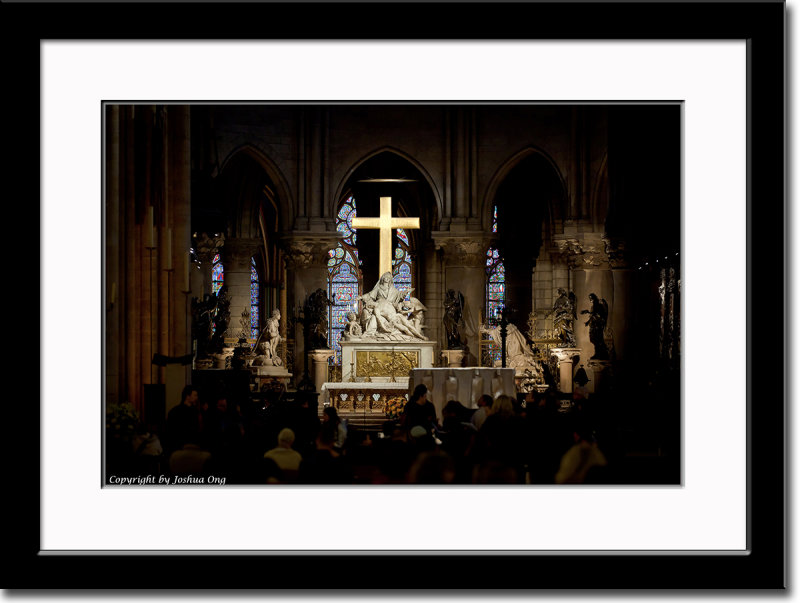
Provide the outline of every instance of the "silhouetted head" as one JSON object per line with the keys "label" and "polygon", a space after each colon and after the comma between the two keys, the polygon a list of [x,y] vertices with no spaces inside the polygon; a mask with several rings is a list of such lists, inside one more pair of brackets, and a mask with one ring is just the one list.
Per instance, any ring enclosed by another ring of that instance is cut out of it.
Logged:
{"label": "silhouetted head", "polygon": [[423,384],[418,384],[415,388],[410,401],[413,403],[415,402],[423,404],[427,399],[427,387]]}
{"label": "silhouetted head", "polygon": [[193,405],[197,403],[199,391],[196,386],[188,385],[183,388],[181,395],[181,399],[182,403],[189,405]]}

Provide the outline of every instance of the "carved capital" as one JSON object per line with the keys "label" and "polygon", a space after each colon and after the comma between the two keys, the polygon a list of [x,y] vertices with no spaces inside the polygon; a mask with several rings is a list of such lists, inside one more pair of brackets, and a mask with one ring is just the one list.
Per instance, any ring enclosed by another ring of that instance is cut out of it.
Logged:
{"label": "carved capital", "polygon": [[483,231],[454,235],[450,233],[432,233],[436,247],[443,250],[443,258],[446,266],[471,267],[480,267],[485,265],[486,259],[486,252],[490,244],[490,240]]}
{"label": "carved capital", "polygon": [[283,250],[287,269],[292,270],[300,270],[312,267],[322,267],[327,266],[330,250],[335,248],[343,235],[338,233],[322,233],[294,235],[288,235],[281,238],[281,246]]}
{"label": "carved capital", "polygon": [[225,241],[225,249],[224,258],[227,263],[231,265],[240,265],[249,268],[250,262],[252,257],[258,250],[262,244],[259,239],[232,238]]}
{"label": "carved capital", "polygon": [[579,270],[590,268],[594,268],[609,267],[609,257],[606,251],[606,246],[603,239],[588,239],[566,238],[554,240],[555,249],[553,254],[557,257],[561,257],[568,264],[570,268]]}
{"label": "carved capital", "polygon": [[568,361],[572,362],[575,357],[580,355],[582,349],[578,348],[551,348],[550,351],[551,355],[555,357],[558,361],[560,363],[564,361]]}
{"label": "carved capital", "polygon": [[225,243],[225,234],[216,234],[210,237],[205,233],[195,233],[193,236],[193,247],[195,255],[201,263],[210,263],[215,255],[221,251]]}
{"label": "carved capital", "polygon": [[327,363],[329,358],[334,355],[334,350],[316,349],[309,351],[309,356],[314,363]]}

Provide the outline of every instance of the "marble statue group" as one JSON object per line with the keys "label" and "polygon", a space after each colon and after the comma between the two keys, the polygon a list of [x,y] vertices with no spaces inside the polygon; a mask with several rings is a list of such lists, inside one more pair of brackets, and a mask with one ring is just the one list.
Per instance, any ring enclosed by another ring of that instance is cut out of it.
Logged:
{"label": "marble statue group", "polygon": [[406,293],[395,288],[391,272],[385,272],[370,292],[366,293],[359,298],[362,303],[362,309],[359,317],[354,311],[348,314],[348,323],[341,338],[345,341],[379,341],[383,340],[396,341],[427,340],[423,332],[424,313],[427,309],[416,297],[405,299]]}

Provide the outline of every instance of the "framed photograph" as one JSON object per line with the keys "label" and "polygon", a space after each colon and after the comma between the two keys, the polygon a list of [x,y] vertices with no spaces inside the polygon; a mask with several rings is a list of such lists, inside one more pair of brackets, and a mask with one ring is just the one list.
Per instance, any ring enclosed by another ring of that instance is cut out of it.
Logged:
{"label": "framed photograph", "polygon": [[[784,350],[784,120],[785,8],[784,3],[520,3],[507,4],[180,4],[154,14],[148,5],[2,5],[6,52],[24,58],[9,69],[40,83],[40,111],[23,107],[11,126],[22,157],[36,154],[29,123],[41,123],[41,405],[16,404],[12,424],[33,426],[14,443],[28,453],[15,473],[23,484],[12,574],[26,588],[167,586],[196,589],[198,555],[217,568],[203,577],[205,588],[328,588],[349,573],[363,590],[391,587],[394,563],[424,563],[435,575],[404,578],[404,588],[491,589],[785,588],[785,369],[761,348],[762,316],[770,316],[771,346]],[[386,443],[415,452],[400,470]],[[488,395],[485,428],[473,423],[482,393]],[[290,570],[300,562],[314,577],[301,585]],[[487,569],[467,576],[458,566],[474,561]]]}

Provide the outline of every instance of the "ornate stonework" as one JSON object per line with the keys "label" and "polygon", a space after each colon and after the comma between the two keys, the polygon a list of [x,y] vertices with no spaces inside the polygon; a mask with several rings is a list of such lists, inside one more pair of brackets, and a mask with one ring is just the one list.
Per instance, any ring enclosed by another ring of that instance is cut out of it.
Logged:
{"label": "ornate stonework", "polygon": [[473,232],[455,236],[448,233],[432,233],[436,247],[443,249],[445,266],[474,267],[485,266],[486,254],[491,240],[482,232]]}
{"label": "ornate stonework", "polygon": [[225,234],[220,234],[210,237],[205,233],[195,234],[193,237],[193,246],[195,254],[199,261],[205,263],[210,263],[214,256],[221,251],[225,243]]}
{"label": "ornate stonework", "polygon": [[588,239],[567,238],[554,240],[554,256],[567,262],[571,269],[581,269],[609,267],[609,257],[604,239]]}
{"label": "ornate stonework", "polygon": [[249,267],[252,256],[257,252],[261,244],[258,239],[232,238],[225,241],[225,254],[224,258],[227,263],[245,265]]}
{"label": "ornate stonework", "polygon": [[342,237],[341,233],[317,233],[313,235],[285,236],[281,241],[287,268],[291,270],[300,270],[315,266],[326,266],[329,258],[329,251],[334,248]]}

